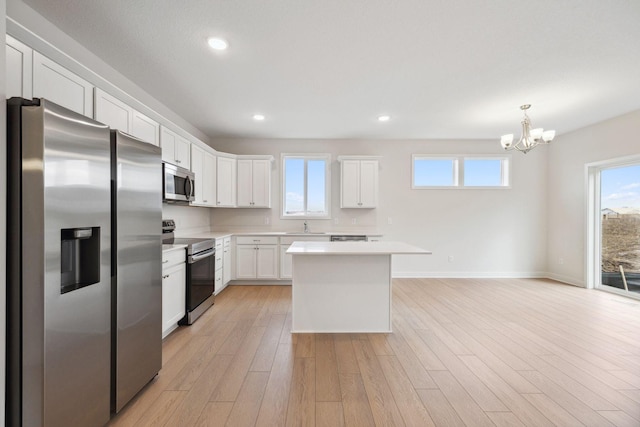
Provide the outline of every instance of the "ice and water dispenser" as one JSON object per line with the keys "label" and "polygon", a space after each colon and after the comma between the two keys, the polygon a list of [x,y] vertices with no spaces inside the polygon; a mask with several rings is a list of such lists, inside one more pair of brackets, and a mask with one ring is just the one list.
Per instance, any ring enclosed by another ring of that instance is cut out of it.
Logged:
{"label": "ice and water dispenser", "polygon": [[69,292],[100,282],[100,227],[84,227],[82,228],[70,228],[61,230],[61,294]]}

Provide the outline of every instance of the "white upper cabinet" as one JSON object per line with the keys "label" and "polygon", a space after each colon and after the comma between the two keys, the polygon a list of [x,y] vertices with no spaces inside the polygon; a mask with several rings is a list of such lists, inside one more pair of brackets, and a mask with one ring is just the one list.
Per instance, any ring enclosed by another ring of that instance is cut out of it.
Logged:
{"label": "white upper cabinet", "polygon": [[195,176],[195,200],[191,203],[192,205],[214,207],[216,206],[216,173],[217,165],[215,156],[195,144],[191,144],[191,169]]}
{"label": "white upper cabinet", "polygon": [[112,96],[97,87],[95,90],[95,120],[107,125],[111,128],[119,130],[123,132],[130,133],[132,113],[133,109],[123,102]]}
{"label": "white upper cabinet", "polygon": [[46,99],[88,117],[93,118],[93,85],[85,80],[36,51],[33,51],[33,97]]}
{"label": "white upper cabinet", "polygon": [[378,172],[379,164],[378,159],[368,158],[359,158],[348,156],[342,156],[338,158],[341,164],[341,208],[376,208],[378,204]]}
{"label": "white upper cabinet", "polygon": [[137,111],[125,103],[96,87],[95,92],[95,119],[100,122],[108,125],[113,129],[118,129],[144,141],[159,146],[159,124],[143,114]]}
{"label": "white upper cabinet", "polygon": [[243,207],[266,208],[271,208],[271,156],[267,159],[237,159],[237,207]]}
{"label": "white upper cabinet", "polygon": [[217,159],[217,197],[216,206],[221,207],[236,207],[236,168],[237,166],[235,158],[218,156]]}
{"label": "white upper cabinet", "polygon": [[133,109],[133,113],[131,123],[131,127],[129,133],[135,137],[160,147],[160,124],[143,114]]}
{"label": "white upper cabinet", "polygon": [[6,34],[6,98],[17,97],[32,99],[33,63],[33,50],[29,47],[10,36]]}
{"label": "white upper cabinet", "polygon": [[162,153],[162,160],[186,169],[190,169],[190,142],[178,135],[174,132],[163,126],[160,127],[160,137]]}

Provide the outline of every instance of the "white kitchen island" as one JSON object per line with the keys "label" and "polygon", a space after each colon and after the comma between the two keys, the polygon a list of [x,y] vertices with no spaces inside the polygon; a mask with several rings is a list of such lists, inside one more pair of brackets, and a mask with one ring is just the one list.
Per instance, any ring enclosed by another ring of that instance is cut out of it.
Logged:
{"label": "white kitchen island", "polygon": [[286,252],[292,255],[293,262],[292,297],[292,333],[387,333],[392,332],[391,303],[392,299],[392,280],[391,275],[392,255],[428,255],[432,252],[401,242],[294,242]]}

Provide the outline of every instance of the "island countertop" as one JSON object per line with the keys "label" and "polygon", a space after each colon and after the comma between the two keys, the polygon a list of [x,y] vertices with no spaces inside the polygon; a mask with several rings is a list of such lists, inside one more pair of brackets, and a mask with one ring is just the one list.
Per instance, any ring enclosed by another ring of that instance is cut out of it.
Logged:
{"label": "island countertop", "polygon": [[372,255],[415,254],[422,254],[429,255],[433,252],[402,242],[392,241],[370,242],[303,242],[299,241],[292,244],[286,252],[287,254],[296,255]]}

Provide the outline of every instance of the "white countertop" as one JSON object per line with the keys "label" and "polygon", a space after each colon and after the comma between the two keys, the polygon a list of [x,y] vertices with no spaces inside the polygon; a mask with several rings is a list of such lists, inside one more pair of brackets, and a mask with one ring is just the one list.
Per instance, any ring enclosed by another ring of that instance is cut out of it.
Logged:
{"label": "white countertop", "polygon": [[307,233],[294,231],[256,231],[245,230],[241,231],[221,231],[197,232],[182,234],[177,234],[177,237],[211,238],[218,239],[231,236],[312,236],[321,236],[344,235],[359,235],[374,236],[378,237],[383,235],[381,233],[373,232],[368,232],[365,230],[342,230],[336,231],[314,232]]}
{"label": "white countertop", "polygon": [[389,242],[294,242],[285,253],[295,255],[375,255],[408,254],[423,254],[428,255],[433,252],[402,242],[387,241]]}

